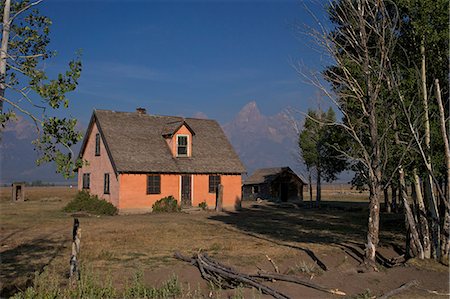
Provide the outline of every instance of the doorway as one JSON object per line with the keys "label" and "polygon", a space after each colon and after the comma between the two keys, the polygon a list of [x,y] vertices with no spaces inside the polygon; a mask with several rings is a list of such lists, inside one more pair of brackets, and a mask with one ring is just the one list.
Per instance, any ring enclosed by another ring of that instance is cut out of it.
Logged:
{"label": "doorway", "polygon": [[183,208],[190,207],[192,206],[191,197],[191,175],[182,175],[181,178],[181,205]]}

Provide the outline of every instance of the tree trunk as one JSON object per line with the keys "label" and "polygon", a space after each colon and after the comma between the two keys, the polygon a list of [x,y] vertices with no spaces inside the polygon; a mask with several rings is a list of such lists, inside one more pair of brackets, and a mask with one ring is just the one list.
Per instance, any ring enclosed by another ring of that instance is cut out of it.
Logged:
{"label": "tree trunk", "polygon": [[318,207],[320,206],[321,198],[321,174],[320,167],[317,167],[317,178],[316,183],[317,181],[316,190],[316,206]]}
{"label": "tree trunk", "polygon": [[[441,92],[438,78],[435,80],[436,96],[437,100],[439,109],[440,123],[440,127],[442,136],[444,143],[445,152],[446,172],[446,180],[447,184],[445,189],[444,196],[443,200],[449,203],[449,199],[450,189],[448,182],[450,181],[450,150],[448,136],[446,131],[445,116],[444,109],[441,96]],[[441,262],[446,263],[448,266],[449,261],[450,241],[450,217],[449,204],[441,203],[444,207],[444,212],[442,224],[441,245],[440,249],[441,257]]]}
{"label": "tree trunk", "polygon": [[398,213],[397,192],[397,188],[393,185],[391,185],[392,205],[392,210],[396,213]]}
{"label": "tree trunk", "polygon": [[312,208],[313,198],[313,192],[312,183],[311,170],[309,170],[309,174],[308,178],[309,182],[309,194],[311,206]]}
{"label": "tree trunk", "polygon": [[366,249],[364,263],[368,267],[377,270],[375,259],[376,255],[376,252],[379,240],[379,210],[380,206],[379,199],[382,192],[382,188],[374,182],[371,182],[369,197],[369,211],[368,228]]}
{"label": "tree trunk", "polygon": [[387,187],[383,189],[384,200],[385,210],[387,213],[391,213],[391,201],[390,203],[388,188],[389,188],[387,185]]}
{"label": "tree trunk", "polygon": [[10,13],[10,8],[11,0],[4,0],[3,23],[3,27],[1,47],[0,54],[0,114],[4,113],[3,112],[3,106],[6,87],[5,82],[6,84],[6,71],[7,57],[8,47],[10,28],[10,23],[9,19]]}
{"label": "tree trunk", "polygon": [[[439,247],[440,240],[439,215],[436,198],[435,197],[433,187],[433,182],[430,171],[428,172],[425,181],[425,195],[431,216],[430,223],[431,227],[432,247],[432,252],[433,258],[439,259],[440,251],[440,245]],[[421,75],[424,115],[425,143],[425,147],[426,163],[429,164],[427,168],[431,169],[430,145],[431,139],[429,115],[427,90],[426,75],[426,68],[425,43],[425,36],[423,36],[421,42],[420,48],[421,58]]]}
{"label": "tree trunk", "polygon": [[404,207],[407,232],[409,235],[409,244],[407,244],[411,252],[407,252],[410,256],[419,258],[424,260],[424,251],[413,214],[410,206],[407,200],[406,188],[404,172],[402,167],[400,165],[399,170],[399,175],[400,189],[399,191],[401,195]]}
{"label": "tree trunk", "polygon": [[419,228],[422,239],[423,246],[424,252],[424,258],[429,259],[431,256],[431,245],[430,240],[429,229],[424,202],[422,194],[422,191],[420,183],[420,179],[415,168],[413,170],[413,178],[415,190],[415,199],[417,200],[419,224]]}

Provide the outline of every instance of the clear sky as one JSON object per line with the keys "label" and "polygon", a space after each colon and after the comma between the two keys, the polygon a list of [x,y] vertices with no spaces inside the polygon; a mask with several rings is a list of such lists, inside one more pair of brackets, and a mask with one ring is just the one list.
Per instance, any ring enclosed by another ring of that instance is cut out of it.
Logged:
{"label": "clear sky", "polygon": [[[38,6],[41,12],[53,20],[50,48],[58,51],[58,56],[47,63],[48,71],[62,70],[65,62],[74,56],[77,49],[82,49],[83,72],[77,90],[68,96],[72,99],[70,112],[86,125],[93,108],[132,111],[138,106],[143,107],[155,114],[193,116],[200,112],[222,123],[230,121],[243,105],[255,99],[263,114],[274,114],[290,106],[305,110],[316,105],[314,88],[302,83],[290,63],[291,59],[304,61],[309,66],[320,69],[321,58],[293,28],[294,22],[308,23],[312,20],[304,8],[304,4],[298,1],[68,1],[46,0]],[[307,1],[316,15],[324,16],[325,12]]]}

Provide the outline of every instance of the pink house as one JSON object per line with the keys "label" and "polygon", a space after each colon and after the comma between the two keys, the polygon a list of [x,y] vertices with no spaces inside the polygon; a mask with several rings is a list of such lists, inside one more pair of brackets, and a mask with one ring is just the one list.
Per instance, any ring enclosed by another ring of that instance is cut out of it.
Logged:
{"label": "pink house", "polygon": [[233,209],[241,203],[241,176],[245,169],[219,124],[213,120],[153,115],[146,114],[145,109],[140,108],[135,112],[119,112],[103,110],[94,110],[80,152],[80,157],[88,163],[78,169],[78,188],[86,190],[112,203],[123,213],[140,213],[150,211],[155,201],[167,196],[172,196],[178,200],[183,207],[196,206],[203,201],[211,208],[215,206],[217,185],[223,185],[223,204],[225,209]]}

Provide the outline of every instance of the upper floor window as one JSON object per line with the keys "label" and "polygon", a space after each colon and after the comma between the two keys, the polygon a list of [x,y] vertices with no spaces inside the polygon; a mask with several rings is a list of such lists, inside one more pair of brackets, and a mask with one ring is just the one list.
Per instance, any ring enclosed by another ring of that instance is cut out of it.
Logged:
{"label": "upper floor window", "polygon": [[161,179],[160,175],[148,175],[147,178],[147,194],[160,194],[161,192]]}
{"label": "upper floor window", "polygon": [[186,135],[178,135],[177,138],[177,156],[188,156],[188,136]]}
{"label": "upper floor window", "polygon": [[216,175],[210,175],[209,178],[209,193],[215,193],[219,184],[221,183],[220,176]]}
{"label": "upper floor window", "polygon": [[110,194],[110,177],[109,173],[105,173],[104,176],[104,194]]}
{"label": "upper floor window", "polygon": [[96,156],[100,156],[100,135],[98,132],[95,137],[95,154]]}
{"label": "upper floor window", "polygon": [[89,189],[90,187],[90,173],[86,173],[84,174],[83,175],[82,188],[85,189]]}

